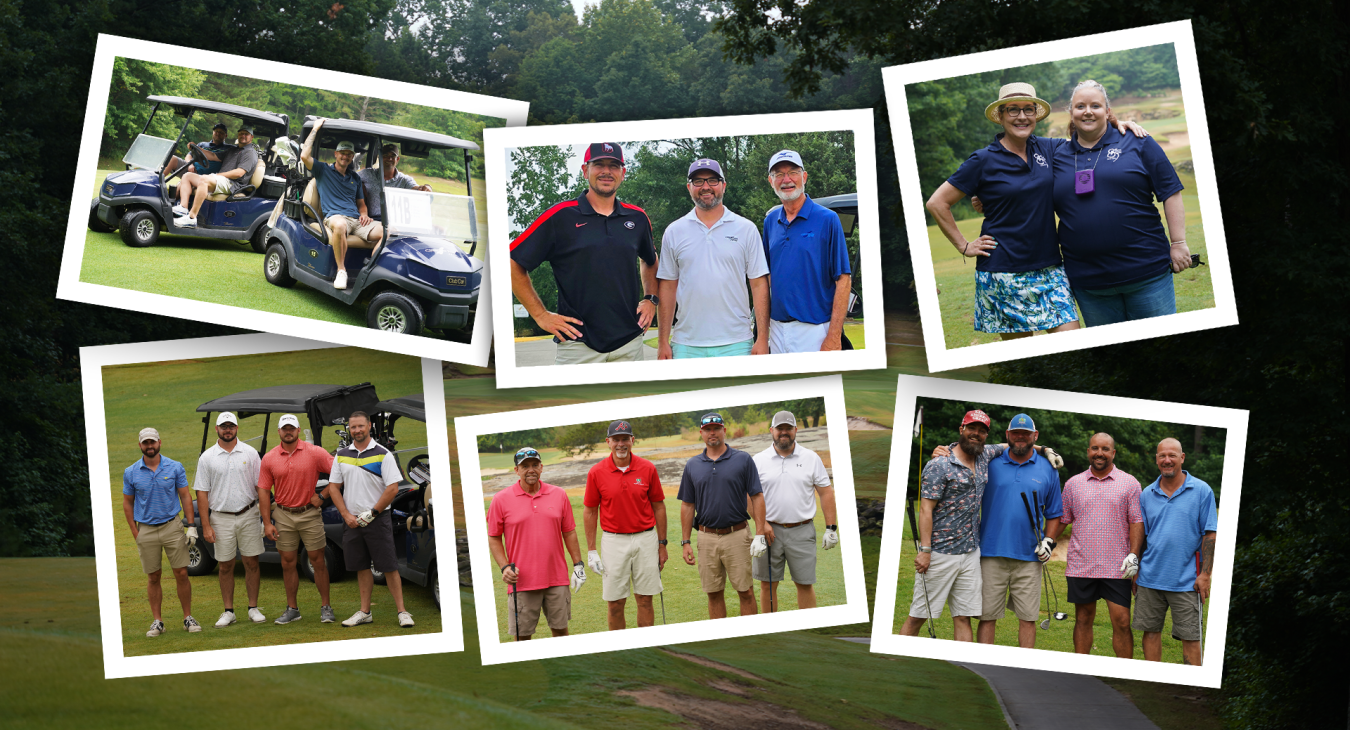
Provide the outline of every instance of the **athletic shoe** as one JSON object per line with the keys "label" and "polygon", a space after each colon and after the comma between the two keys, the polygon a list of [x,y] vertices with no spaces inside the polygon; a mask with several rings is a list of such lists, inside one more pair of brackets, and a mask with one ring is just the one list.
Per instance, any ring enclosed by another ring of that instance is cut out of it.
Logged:
{"label": "athletic shoe", "polygon": [[236,621],[236,617],[233,611],[223,611],[215,625],[216,628],[223,628],[235,623]]}
{"label": "athletic shoe", "polygon": [[248,610],[248,617],[255,623],[264,623],[267,617],[257,608],[255,607]]}
{"label": "athletic shoe", "polygon": [[321,607],[321,622],[326,623],[330,623],[335,622],[335,613],[331,606],[326,605]]}
{"label": "athletic shoe", "polygon": [[300,620],[302,616],[298,609],[288,606],[284,613],[273,622],[276,624],[286,624]]}
{"label": "athletic shoe", "polygon": [[342,622],[343,627],[353,627],[362,624],[371,623],[373,620],[372,614],[359,610],[348,619]]}
{"label": "athletic shoe", "polygon": [[398,613],[399,626],[405,628],[412,627],[415,625],[411,614],[406,611]]}
{"label": "athletic shoe", "polygon": [[334,288],[339,290],[347,288],[347,274],[345,270],[339,270],[337,273],[333,283]]}
{"label": "athletic shoe", "polygon": [[183,621],[184,629],[189,632],[195,633],[201,631],[201,626],[191,615],[185,617]]}
{"label": "athletic shoe", "polygon": [[176,216],[185,217],[191,217],[190,210],[180,204],[174,204],[171,209]]}
{"label": "athletic shoe", "polygon": [[162,620],[154,620],[150,628],[145,635],[148,637],[156,637],[162,634],[165,630],[165,625]]}
{"label": "athletic shoe", "polygon": [[180,228],[197,228],[197,220],[195,217],[187,216],[181,216],[174,219],[174,226]]}

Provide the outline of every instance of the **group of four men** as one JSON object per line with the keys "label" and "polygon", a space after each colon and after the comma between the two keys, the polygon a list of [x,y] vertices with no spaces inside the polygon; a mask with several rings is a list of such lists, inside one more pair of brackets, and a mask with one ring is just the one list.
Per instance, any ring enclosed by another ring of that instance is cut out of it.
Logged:
{"label": "group of four men", "polygon": [[[1138,479],[1114,467],[1115,441],[1108,433],[1092,435],[1087,451],[1090,469],[1069,479],[1061,492],[1057,469],[1063,462],[1052,449],[1034,446],[1039,434],[1032,419],[1023,413],[1012,418],[1006,431],[1008,445],[986,445],[991,423],[984,411],[972,410],[963,417],[957,443],[938,447],[922,472],[919,541],[912,602],[900,633],[912,636],[949,606],[956,640],[972,640],[971,616],[981,621],[974,638],[983,643],[994,643],[997,622],[1011,606],[1019,622],[1018,644],[1034,648],[1044,565],[1066,525],[1072,524],[1066,567],[1068,602],[1075,604],[1074,648],[1077,653],[1090,653],[1098,600],[1106,599],[1111,622],[1113,651],[1118,657],[1133,658],[1133,630],[1142,631],[1145,660],[1161,660],[1161,634],[1168,609],[1172,614],[1172,636],[1182,642],[1183,658],[1191,665],[1201,664],[1201,611],[1209,594],[1217,521],[1216,502],[1210,486],[1181,469],[1186,458],[1177,439],[1159,442],[1155,458],[1161,476],[1142,491]],[[1135,618],[1130,617],[1131,595],[1135,595]]]}
{"label": "group of four men", "polygon": [[[278,423],[279,444],[260,459],[257,450],[238,439],[238,419],[228,411],[216,418],[217,442],[200,455],[192,487],[195,491],[203,533],[198,537],[196,525],[182,529],[178,521],[180,505],[184,515],[194,515],[188,481],[183,464],[161,454],[162,443],[157,429],[145,428],[139,433],[140,458],[123,472],[123,508],[149,582],[148,595],[153,622],[146,636],[158,636],[166,630],[161,613],[162,554],[167,556],[176,581],[185,630],[198,633],[202,626],[191,616],[192,588],[187,572],[191,542],[200,539],[214,545],[224,610],[214,626],[222,629],[236,622],[234,595],[236,553],[244,564],[249,620],[262,624],[267,618],[258,606],[261,577],[258,556],[264,552],[264,536],[274,541],[281,560],[287,608],[274,622],[283,625],[302,619],[298,601],[298,550],[303,541],[321,601],[321,623],[336,621],[329,599],[329,576],[325,558],[326,536],[320,509],[328,497],[344,520],[343,552],[346,568],[357,573],[361,608],[341,625],[351,627],[372,622],[373,567],[384,573],[403,628],[415,623],[404,607],[389,508],[402,477],[394,454],[371,438],[370,416],[358,410],[347,421],[352,443],[332,454],[300,438],[299,418],[292,414],[282,415]],[[319,488],[320,474],[329,474],[329,484]]]}
{"label": "group of four men", "polygon": [[[664,592],[661,574],[668,557],[665,497],[655,465],[632,453],[634,433],[630,422],[622,420],[609,424],[606,441],[611,453],[588,471],[583,502],[588,557],[583,564],[571,505],[565,490],[543,482],[541,454],[531,446],[518,450],[514,458],[518,482],[494,495],[487,516],[490,551],[510,589],[506,632],[524,641],[534,634],[542,614],[555,637],[568,634],[572,594],[587,582],[585,564],[602,577],[602,598],[606,601],[609,630],[626,628],[625,607],[630,592],[635,597],[638,627],[655,625],[654,597]],[[796,586],[798,608],[815,607],[815,517],[818,499],[827,523],[821,546],[828,551],[838,544],[834,491],[820,455],[796,442],[797,426],[793,413],[780,410],[771,421],[772,446],[753,456],[727,444],[724,420],[717,412],[700,417],[700,433],[706,449],[686,462],[679,489],[682,557],[686,564],[698,567],[702,591],[707,595],[709,619],[727,616],[725,591],[728,581],[739,596],[741,616],[770,611],[786,568]],[[761,581],[761,609],[756,608],[752,580]],[[753,539],[747,525],[751,518],[756,523]],[[571,571],[563,552],[564,545],[571,558]]]}
{"label": "group of four men", "polygon": [[[539,327],[553,335],[557,345],[555,365],[644,360],[643,340],[652,321],[658,322],[658,359],[708,357],[842,349],[852,276],[846,241],[838,215],[812,201],[805,191],[808,176],[799,153],[784,149],[769,158],[768,181],[783,204],[769,211],[761,228],[723,205],[727,185],[720,162],[703,158],[690,163],[686,188],[695,207],[664,230],[659,261],[651,222],[643,209],[616,198],[627,171],[623,150],[616,142],[589,144],[581,169],[589,187],[580,197],[550,206],[510,244],[512,291]],[[529,272],[550,262],[557,287],[557,312],[548,311],[533,285]]]}

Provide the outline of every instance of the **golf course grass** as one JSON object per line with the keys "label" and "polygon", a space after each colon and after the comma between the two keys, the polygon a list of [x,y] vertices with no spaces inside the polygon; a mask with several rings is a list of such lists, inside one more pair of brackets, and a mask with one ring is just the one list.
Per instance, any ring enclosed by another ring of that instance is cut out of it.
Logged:
{"label": "golf course grass", "polygon": [[[146,578],[122,510],[122,475],[125,468],[141,457],[135,436],[142,427],[153,426],[160,431],[163,455],[182,463],[192,486],[203,434],[202,416],[194,410],[202,403],[240,391],[276,385],[315,383],[350,385],[370,381],[385,400],[423,392],[420,359],[354,348],[334,349],[105,367],[103,371],[109,473],[122,619],[124,654],[130,656],[441,631],[440,617],[429,589],[404,581],[405,605],[418,623],[412,629],[399,629],[389,590],[377,585],[373,595],[375,622],[353,629],[319,622],[319,597],[312,583],[302,579],[298,599],[304,620],[294,625],[277,626],[270,622],[286,609],[280,564],[263,563],[259,605],[270,620],[260,625],[249,623],[242,562],[236,562],[235,607],[238,623],[222,630],[212,626],[224,608],[216,573],[192,578],[192,614],[203,626],[203,632],[190,635],[181,629],[182,614],[173,577],[165,560],[163,614],[169,632],[153,639],[144,636],[152,619],[146,598]],[[355,576],[350,572],[345,580],[331,584],[331,601],[340,622],[360,608]],[[426,424],[404,417],[395,426],[401,449],[427,446]],[[264,417],[242,417],[238,438],[260,449]],[[322,445],[331,452],[338,440],[331,429],[322,435]],[[278,445],[275,431],[268,434],[268,449]],[[302,426],[308,429],[308,419],[301,414]],[[415,454],[400,455],[404,464]],[[207,446],[215,441],[213,428]]]}

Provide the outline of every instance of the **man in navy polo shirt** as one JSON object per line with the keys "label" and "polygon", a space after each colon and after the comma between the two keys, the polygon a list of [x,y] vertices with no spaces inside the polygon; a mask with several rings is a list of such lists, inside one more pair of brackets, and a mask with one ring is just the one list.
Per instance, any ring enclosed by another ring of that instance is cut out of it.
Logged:
{"label": "man in navy polo shirt", "polygon": [[[1183,657],[1188,665],[1201,665],[1201,602],[1209,598],[1217,525],[1216,499],[1211,486],[1181,469],[1186,458],[1179,441],[1169,437],[1158,444],[1155,459],[1161,476],[1142,491],[1140,500],[1146,542],[1135,580],[1137,585],[1133,628],[1143,632],[1142,648],[1146,660],[1161,661],[1161,634],[1167,609],[1172,611],[1172,637],[1182,642]],[[1197,552],[1200,556],[1200,566],[1197,571]]]}
{"label": "man in navy polo shirt", "polygon": [[813,202],[804,190],[808,176],[799,154],[791,150],[783,150],[770,157],[768,181],[783,204],[770,210],[765,217],[763,243],[770,270],[770,349],[772,353],[840,350],[842,346],[843,322],[847,309],[851,283],[851,272],[846,241],[838,214]]}
{"label": "man in navy polo shirt", "polygon": [[[555,365],[643,360],[643,338],[657,311],[657,257],[650,220],[641,208],[618,200],[616,194],[626,174],[622,149],[617,143],[589,144],[581,170],[589,187],[579,198],[555,204],[537,218],[511,245],[512,291],[539,327],[553,334],[557,345]],[[528,274],[543,263],[550,262],[558,292],[557,313],[547,311]],[[636,257],[640,273],[632,266]]]}
{"label": "man in navy polo shirt", "polygon": [[346,289],[348,276],[344,266],[348,247],[377,249],[383,237],[382,224],[368,216],[361,177],[352,165],[355,156],[354,145],[351,141],[339,141],[334,154],[335,163],[314,162],[313,146],[326,120],[321,119],[313,128],[302,150],[301,159],[306,168],[313,171],[324,218],[324,225],[328,229],[337,269],[333,283],[334,289]]}
{"label": "man in navy polo shirt", "polygon": [[[704,452],[688,460],[682,475],[678,498],[681,502],[682,552],[687,565],[697,564],[690,538],[694,526],[698,529],[697,563],[704,592],[708,594],[709,618],[724,618],[727,614],[724,592],[728,580],[739,595],[741,616],[757,614],[752,587],[751,558],[763,555],[774,538],[773,528],[766,522],[764,498],[757,468],[750,454],[727,446],[723,418],[717,413],[709,413],[700,418],[701,434],[706,446]],[[758,531],[752,541],[747,526],[752,512]]]}
{"label": "man in navy polo shirt", "polygon": [[156,428],[143,428],[139,434],[139,448],[144,456],[123,471],[123,507],[125,516],[136,544],[143,570],[148,576],[148,598],[153,620],[146,636],[155,637],[166,631],[161,616],[163,590],[161,584],[162,569],[161,552],[167,556],[174,575],[183,615],[183,628],[190,632],[201,632],[201,626],[191,615],[192,590],[187,570],[189,560],[188,547],[198,537],[195,525],[183,530],[178,521],[180,505],[185,515],[193,514],[186,473],[181,463],[160,454],[161,440]]}

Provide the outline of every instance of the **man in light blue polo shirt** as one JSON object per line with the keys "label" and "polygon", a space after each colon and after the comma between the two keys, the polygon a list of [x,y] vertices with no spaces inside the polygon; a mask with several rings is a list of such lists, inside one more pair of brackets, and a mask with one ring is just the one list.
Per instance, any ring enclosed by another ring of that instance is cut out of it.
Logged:
{"label": "man in light blue polo shirt", "polygon": [[1155,460],[1161,476],[1142,491],[1140,502],[1145,531],[1145,547],[1135,579],[1137,586],[1133,629],[1144,632],[1142,644],[1145,660],[1161,661],[1161,634],[1167,609],[1172,611],[1172,637],[1182,642],[1183,657],[1188,665],[1201,665],[1201,602],[1209,598],[1217,525],[1216,500],[1211,486],[1181,469],[1186,457],[1178,440],[1169,437],[1158,444]]}
{"label": "man in light blue polo shirt", "polygon": [[333,283],[334,289],[346,289],[348,275],[345,269],[346,252],[349,247],[376,249],[384,237],[382,224],[369,216],[364,196],[362,179],[352,165],[355,155],[354,143],[345,140],[338,143],[334,153],[335,163],[314,162],[313,147],[326,120],[321,119],[312,129],[301,153],[301,159],[306,168],[313,171],[325,226],[329,232],[329,242],[333,250],[337,269]]}
{"label": "man in light blue polo shirt", "polygon": [[191,586],[187,572],[189,544],[198,538],[195,525],[183,530],[178,522],[179,508],[186,516],[193,513],[185,470],[180,463],[160,454],[161,440],[156,428],[143,428],[139,434],[139,448],[144,456],[123,471],[123,504],[124,514],[136,543],[142,567],[148,578],[148,598],[153,619],[147,637],[157,637],[166,630],[161,615],[162,594],[161,579],[162,571],[161,552],[168,556],[184,617],[183,626],[188,632],[201,632],[201,627],[191,614]]}
{"label": "man in light blue polo shirt", "polygon": [[846,241],[838,214],[813,202],[804,190],[808,176],[799,154],[791,150],[783,150],[770,157],[768,181],[783,204],[770,210],[765,217],[763,243],[771,275],[771,298],[770,349],[771,353],[842,350],[843,321],[847,311],[851,282],[851,272]]}
{"label": "man in light blue polo shirt", "polygon": [[[726,208],[722,201],[727,187],[719,162],[707,158],[694,161],[689,167],[687,189],[695,207],[688,214],[670,224],[664,231],[657,275],[659,299],[677,304],[659,309],[658,359],[768,354],[769,270],[757,226]],[[754,318],[758,323],[757,337],[752,331],[752,313],[747,294],[747,280],[754,300]]]}

